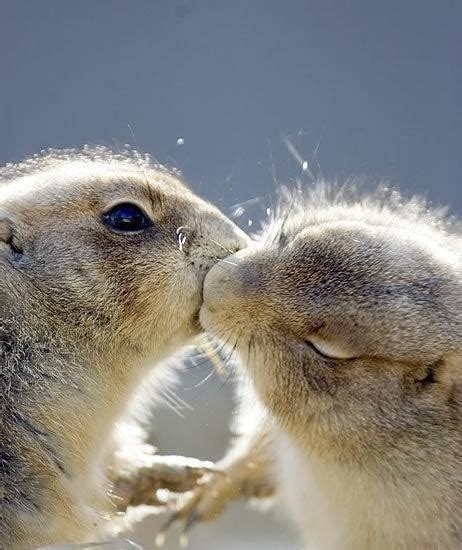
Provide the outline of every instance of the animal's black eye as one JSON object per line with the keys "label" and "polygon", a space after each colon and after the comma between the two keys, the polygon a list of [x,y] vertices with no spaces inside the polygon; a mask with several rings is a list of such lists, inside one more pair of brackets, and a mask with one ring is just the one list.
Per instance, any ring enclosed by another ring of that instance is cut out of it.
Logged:
{"label": "animal's black eye", "polygon": [[151,225],[151,221],[145,213],[136,205],[128,203],[123,203],[115,206],[103,216],[103,222],[112,230],[119,232],[138,232],[142,231]]}

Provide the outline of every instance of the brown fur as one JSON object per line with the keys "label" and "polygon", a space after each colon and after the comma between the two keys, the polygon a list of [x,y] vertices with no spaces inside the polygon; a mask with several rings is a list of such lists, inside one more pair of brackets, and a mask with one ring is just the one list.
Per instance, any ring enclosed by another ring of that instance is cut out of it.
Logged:
{"label": "brown fur", "polygon": [[[206,277],[200,320],[208,331],[238,351],[244,367],[244,377],[250,377],[269,422],[260,419],[257,432],[245,439],[248,443],[231,462],[262,464],[261,476],[273,461],[275,465],[275,482],[289,512],[300,529],[308,548],[344,550],[389,549],[459,549],[462,543],[462,239],[458,224],[450,223],[418,201],[404,202],[397,193],[384,191],[372,197],[357,195],[346,190],[336,192],[321,183],[306,196],[296,193],[289,197],[254,245],[230,257],[225,269],[212,269]],[[244,468],[230,482],[242,487]],[[268,459],[255,461],[255,448]],[[274,447],[260,445],[271,436]],[[332,359],[321,350],[334,350]]]}
{"label": "brown fur", "polygon": [[[149,365],[160,360],[199,333],[198,317],[203,279],[207,270],[230,250],[238,250],[246,239],[218,210],[189,191],[178,173],[172,172],[133,152],[114,153],[104,148],[86,148],[81,151],[52,151],[18,165],[9,165],[0,171],[0,303],[2,449],[1,453],[2,472],[1,515],[2,548],[22,548],[53,543],[80,542],[96,536],[106,522],[105,517],[112,510],[106,496],[107,484],[104,458],[112,428]],[[153,222],[153,226],[138,234],[115,234],[102,223],[102,216],[111,206],[125,201],[141,206]],[[179,249],[177,228],[186,226],[184,248]]]}

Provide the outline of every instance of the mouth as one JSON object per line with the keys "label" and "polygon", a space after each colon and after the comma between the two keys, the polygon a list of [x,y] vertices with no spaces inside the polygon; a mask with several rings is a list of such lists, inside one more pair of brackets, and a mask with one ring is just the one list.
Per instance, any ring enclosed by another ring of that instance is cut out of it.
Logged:
{"label": "mouth", "polygon": [[209,262],[206,268],[202,266],[198,273],[198,279],[200,287],[200,303],[202,307],[204,300],[204,290],[206,278],[209,273],[222,259],[218,257],[214,257],[210,258]]}
{"label": "mouth", "polygon": [[199,307],[195,312],[192,317],[191,323],[193,328],[192,327],[192,332],[196,333],[202,331],[202,325],[200,319],[200,313],[203,307]]}
{"label": "mouth", "polygon": [[199,303],[197,312],[197,316],[199,316],[199,313],[204,303],[204,289],[206,276],[208,272],[209,271],[203,271],[199,276],[199,283],[200,287],[199,296]]}

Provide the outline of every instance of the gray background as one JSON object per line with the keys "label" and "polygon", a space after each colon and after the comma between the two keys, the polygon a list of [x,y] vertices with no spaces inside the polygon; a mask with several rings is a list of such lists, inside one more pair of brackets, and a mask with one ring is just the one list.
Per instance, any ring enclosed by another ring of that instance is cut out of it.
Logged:
{"label": "gray background", "polygon": [[[282,140],[287,136],[315,172],[329,177],[359,175],[388,179],[408,193],[423,193],[437,204],[450,204],[453,213],[461,214],[462,74],[461,1],[421,1],[195,0],[156,0],[0,1],[0,7],[0,163],[15,161],[46,147],[78,146],[85,143],[122,144],[128,142],[183,170],[193,188],[228,210],[234,203],[260,196],[259,209],[277,182],[310,181]],[[186,420],[164,410],[158,413],[158,433],[164,451],[193,453],[206,458],[220,455],[225,445],[227,419],[230,413],[229,391],[213,378],[200,387],[182,394],[195,407]],[[267,548],[296,548],[277,519],[235,507],[216,526],[198,528],[192,538],[192,548],[256,548],[266,540]],[[193,385],[208,373],[208,365],[190,370],[181,386]],[[149,525],[143,542],[151,547]],[[251,210],[241,219],[246,226]]]}

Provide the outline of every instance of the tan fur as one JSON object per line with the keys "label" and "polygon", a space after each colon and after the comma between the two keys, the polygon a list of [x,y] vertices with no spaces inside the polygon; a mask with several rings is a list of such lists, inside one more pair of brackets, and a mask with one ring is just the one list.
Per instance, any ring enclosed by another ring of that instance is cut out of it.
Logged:
{"label": "tan fur", "polygon": [[[200,332],[197,320],[204,274],[220,258],[241,247],[246,239],[217,209],[191,193],[178,175],[133,152],[113,153],[105,148],[86,148],[82,151],[54,151],[17,165],[9,165],[0,171],[0,301],[2,456],[1,548],[23,548],[52,543],[81,542],[95,537],[105,524],[108,512],[114,510],[108,502],[104,455],[108,451],[113,426],[149,365],[159,361]],[[102,222],[102,216],[112,205],[126,201],[141,206],[154,224],[142,233],[130,235],[112,233]],[[186,239],[179,248],[177,229],[183,225]]]}
{"label": "tan fur", "polygon": [[[266,446],[267,460],[258,462],[266,467],[275,461],[275,481],[289,513],[298,526],[308,549],[334,550],[401,549],[460,549],[462,544],[462,238],[457,224],[447,222],[417,201],[404,202],[397,193],[384,191],[373,197],[356,196],[346,190],[338,194],[321,184],[307,195],[291,195],[254,245],[230,257],[225,269],[212,269],[206,277],[200,320],[205,328],[239,352],[245,376],[250,377],[268,418],[259,422],[261,436],[246,437],[250,444],[238,456],[241,464],[255,452],[255,442],[272,438],[274,447]],[[313,346],[321,343],[341,356],[329,359]]]}

